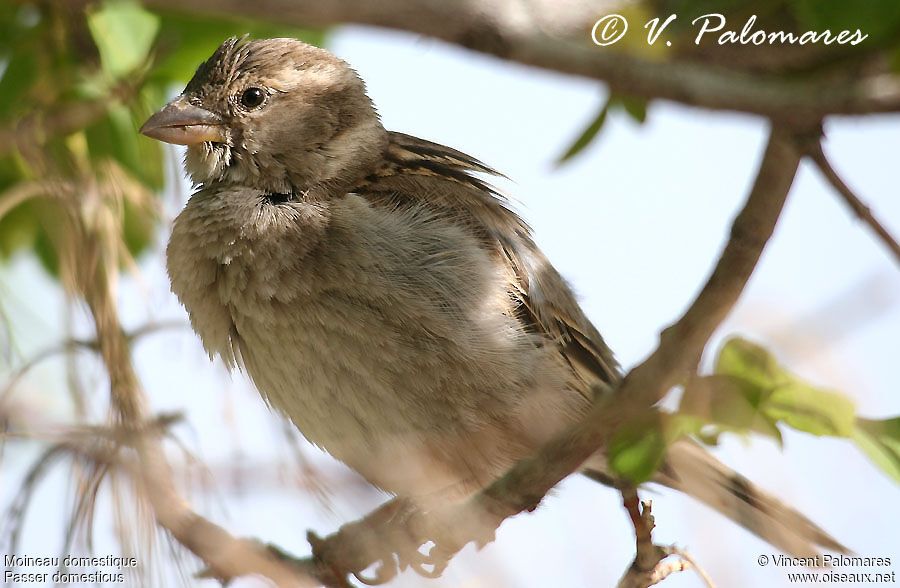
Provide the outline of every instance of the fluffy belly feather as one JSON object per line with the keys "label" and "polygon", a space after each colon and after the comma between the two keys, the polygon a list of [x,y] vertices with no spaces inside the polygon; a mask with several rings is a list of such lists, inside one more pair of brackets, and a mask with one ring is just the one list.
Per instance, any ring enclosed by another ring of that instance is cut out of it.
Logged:
{"label": "fluffy belly feather", "polygon": [[[292,420],[303,435],[383,488],[401,494],[422,495],[454,488],[470,492],[486,484],[517,460],[526,456],[584,409],[588,402],[572,388],[572,374],[553,347],[523,329],[512,313],[507,274],[476,238],[463,236],[458,225],[438,221],[424,210],[399,211],[393,218],[374,214],[365,200],[351,195],[323,211],[262,204],[257,197],[246,201],[209,197],[198,199],[199,212],[189,204],[176,222],[169,248],[169,269],[174,291],[182,299],[207,349],[224,355],[237,352],[264,399]],[[295,226],[316,214],[328,217],[315,241]],[[185,252],[184,244],[202,242],[204,236],[208,246]],[[217,219],[240,222],[240,227],[215,227]],[[305,253],[283,261],[283,249]],[[217,241],[215,236],[239,234],[239,239]]]}

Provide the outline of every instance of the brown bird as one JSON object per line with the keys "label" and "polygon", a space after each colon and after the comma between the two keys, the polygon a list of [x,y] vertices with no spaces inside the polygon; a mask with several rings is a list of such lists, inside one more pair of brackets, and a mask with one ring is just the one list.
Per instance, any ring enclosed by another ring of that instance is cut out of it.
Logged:
{"label": "brown bird", "polygon": [[[166,256],[171,283],[209,354],[247,371],[266,402],[289,418],[305,437],[389,492],[422,501],[458,499],[482,488],[589,410],[596,390],[610,387],[622,376],[610,350],[583,313],[568,286],[532,241],[528,227],[488,183],[473,174],[497,173],[479,161],[454,149],[384,129],[359,77],[345,62],[325,51],[293,39],[243,40],[230,38],[200,67],[182,94],[149,119],[140,132],[157,139],[188,146],[184,165],[198,188],[175,221]],[[814,544],[841,551],[845,549],[814,524],[717,461],[697,444],[686,440],[675,443],[654,480],[694,496],[781,549],[798,556],[815,554]],[[609,478],[605,456],[599,453],[584,466]]]}

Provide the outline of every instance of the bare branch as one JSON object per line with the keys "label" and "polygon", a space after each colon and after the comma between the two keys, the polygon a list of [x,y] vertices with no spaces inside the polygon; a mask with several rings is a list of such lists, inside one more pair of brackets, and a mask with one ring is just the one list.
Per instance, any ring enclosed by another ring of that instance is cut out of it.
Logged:
{"label": "bare branch", "polygon": [[746,112],[795,123],[812,123],[829,114],[858,114],[900,111],[900,78],[880,71],[854,80],[843,76],[800,76],[790,77],[740,70],[731,65],[705,64],[671,55],[664,61],[648,61],[622,50],[597,46],[591,40],[591,29],[596,20],[623,7],[623,1],[588,2],[568,1],[561,8],[558,1],[512,0],[497,2],[422,0],[384,0],[376,3],[363,0],[261,0],[252,3],[230,0],[146,0],[147,6],[184,11],[267,18],[306,26],[352,23],[385,27],[426,35],[504,59],[557,71],[605,81],[618,92],[651,98],[661,98],[706,108]]}
{"label": "bare branch", "polygon": [[632,569],[644,573],[648,572],[654,569],[658,563],[668,555],[663,549],[655,545],[652,540],[652,532],[655,527],[655,522],[651,512],[651,502],[640,502],[636,488],[629,487],[620,490],[623,497],[623,504],[630,517],[635,533],[636,553]]}
{"label": "bare branch", "polygon": [[[659,583],[672,574],[694,568],[709,588],[715,588],[707,573],[684,551],[674,547],[656,545],[652,540],[652,534],[655,524],[650,502],[640,502],[636,488],[632,487],[619,488],[623,498],[623,503],[630,517],[635,531],[636,551],[634,561],[622,577],[617,588],[648,588]],[[671,556],[678,556],[674,559],[667,559]]]}
{"label": "bare branch", "polygon": [[661,581],[672,573],[685,569],[683,563],[679,561],[663,564],[663,560],[671,554],[668,550],[653,543],[652,534],[655,524],[651,511],[651,502],[639,502],[636,488],[632,487],[620,489],[623,499],[623,503],[631,519],[635,533],[636,552],[634,560],[618,584],[618,588],[647,588]]}
{"label": "bare branch", "polygon": [[815,141],[808,144],[807,153],[830,184],[842,197],[845,202],[861,220],[869,226],[892,253],[896,261],[900,264],[900,245],[884,226],[881,222],[876,219],[867,205],[857,197],[835,171],[828,160],[822,148],[821,141]]}

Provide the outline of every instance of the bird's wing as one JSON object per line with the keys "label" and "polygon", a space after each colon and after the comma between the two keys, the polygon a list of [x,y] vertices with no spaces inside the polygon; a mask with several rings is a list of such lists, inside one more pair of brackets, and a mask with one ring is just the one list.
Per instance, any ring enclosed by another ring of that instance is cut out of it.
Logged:
{"label": "bird's wing", "polygon": [[[447,207],[469,224],[476,234],[485,240],[486,245],[495,249],[501,261],[508,266],[510,278],[510,295],[513,301],[514,313],[526,331],[540,334],[555,344],[576,375],[589,386],[597,381],[612,385],[620,376],[619,368],[611,352],[596,329],[583,313],[568,285],[533,242],[529,228],[511,208],[507,199],[492,184],[473,174],[502,175],[469,155],[445,146],[400,133],[390,133],[390,142],[382,165],[366,179],[365,192],[387,192],[391,199],[428,199],[429,205]],[[455,182],[456,188],[449,190],[427,189],[432,182]]]}
{"label": "bird's wing", "polygon": [[[528,228],[509,207],[505,199],[488,183],[472,175],[477,172],[492,174],[496,173],[474,158],[442,146],[405,135],[393,134],[389,155],[393,171],[384,170],[386,186],[397,197],[422,201],[454,208],[459,218],[466,218],[507,266],[512,311],[524,329],[542,335],[545,341],[552,341],[575,375],[587,384],[581,389],[587,394],[596,383],[613,384],[622,377],[611,352],[596,329],[584,315],[569,287],[533,242]],[[815,544],[844,553],[847,549],[794,509],[782,503],[718,461],[693,441],[681,440],[673,445],[653,481],[682,491],[702,501],[772,544],[800,558],[815,554]],[[590,476],[604,483],[616,483],[609,475],[605,456],[601,451],[585,464]],[[427,182],[411,182],[409,178],[427,176],[433,178]],[[443,182],[444,189],[428,189],[434,181]],[[458,188],[446,189],[446,180],[457,182]]]}

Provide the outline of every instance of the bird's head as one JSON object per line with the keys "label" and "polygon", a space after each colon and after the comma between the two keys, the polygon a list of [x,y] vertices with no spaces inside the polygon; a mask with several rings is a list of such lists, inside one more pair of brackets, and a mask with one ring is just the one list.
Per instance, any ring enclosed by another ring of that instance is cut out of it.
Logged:
{"label": "bird's head", "polygon": [[324,50],[293,39],[283,38],[247,41],[232,37],[223,43],[208,60],[200,65],[184,92],[147,120],[140,133],[165,142],[188,145],[184,165],[195,184],[208,186],[218,183],[242,185],[276,193],[306,192],[314,188],[345,187],[368,173],[387,143],[387,137],[361,79],[346,63]]}

